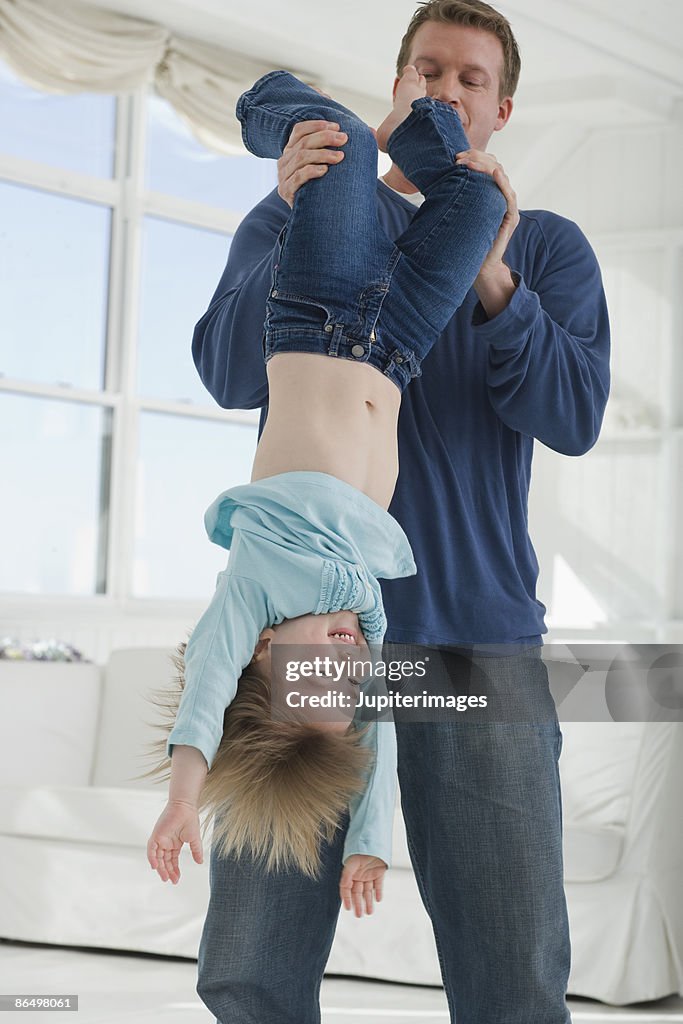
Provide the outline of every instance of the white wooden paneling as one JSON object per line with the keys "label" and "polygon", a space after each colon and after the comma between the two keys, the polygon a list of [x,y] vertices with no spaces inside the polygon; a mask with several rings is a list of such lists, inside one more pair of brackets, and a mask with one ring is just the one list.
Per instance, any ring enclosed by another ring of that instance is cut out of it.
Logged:
{"label": "white wooden paneling", "polygon": [[532,533],[541,565],[539,596],[548,604],[550,621],[558,628],[586,626],[606,635],[620,622],[644,623],[661,642],[681,635],[677,621],[683,616],[682,558],[679,523],[683,463],[671,448],[680,449],[683,400],[680,364],[680,263],[683,246],[683,199],[674,184],[674,169],[683,157],[683,131],[679,128],[634,130],[613,126],[604,132],[594,131],[582,151],[540,181],[528,206],[554,210],[576,221],[592,243],[601,266],[612,331],[612,391],[601,438],[593,451],[578,459],[568,459],[537,446],[530,504]]}

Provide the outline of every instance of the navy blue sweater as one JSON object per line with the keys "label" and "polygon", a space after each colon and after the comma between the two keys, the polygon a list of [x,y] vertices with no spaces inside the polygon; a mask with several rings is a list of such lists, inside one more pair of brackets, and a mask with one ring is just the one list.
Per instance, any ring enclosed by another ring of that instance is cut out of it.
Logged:
{"label": "navy blue sweater", "polygon": [[[505,262],[520,280],[507,308],[489,320],[473,288],[424,362],[421,375],[403,393],[398,429],[400,473],[390,509],[410,539],[418,569],[417,576],[381,582],[388,622],[387,642],[434,644],[504,644],[522,640],[535,643],[546,630],[543,604],[535,597],[538,565],[528,532],[527,509],[534,437],[559,453],[578,456],[589,450],[597,439],[609,391],[609,321],[600,270],[594,252],[581,230],[571,220],[544,210],[524,211],[506,250]],[[262,408],[261,430],[267,413],[267,382],[262,350],[263,323],[279,233],[291,210],[274,189],[243,219],[232,241],[227,264],[208,309],[194,329],[193,356],[202,381],[223,408]],[[417,208],[378,179],[378,215],[390,238],[397,239],[413,217]]]}

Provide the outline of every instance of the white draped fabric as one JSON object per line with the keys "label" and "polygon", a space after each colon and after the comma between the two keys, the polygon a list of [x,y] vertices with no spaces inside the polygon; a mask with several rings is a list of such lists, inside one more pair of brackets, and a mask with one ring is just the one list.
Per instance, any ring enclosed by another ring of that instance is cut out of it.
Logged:
{"label": "white draped fabric", "polygon": [[[149,84],[171,104],[201,142],[219,152],[232,153],[241,146],[241,131],[233,112],[239,95],[272,66],[198,41],[178,37],[162,26],[71,0],[0,0],[0,55],[25,82],[40,90],[62,93],[91,92],[115,93],[135,90]],[[313,85],[312,77],[292,70]]]}
{"label": "white draped fabric", "polygon": [[239,96],[263,74],[272,69],[272,65],[265,65],[224,50],[192,40],[169,37],[163,60],[156,66],[154,83],[158,93],[169,102],[190,127],[201,143],[224,153],[227,147],[242,146],[241,127],[235,116],[235,107]]}

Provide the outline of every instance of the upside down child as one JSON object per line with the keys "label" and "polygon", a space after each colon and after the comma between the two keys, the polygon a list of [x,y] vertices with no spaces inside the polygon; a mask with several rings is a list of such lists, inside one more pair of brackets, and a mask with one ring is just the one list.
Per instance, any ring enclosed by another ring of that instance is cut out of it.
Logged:
{"label": "upside down child", "polygon": [[[386,625],[378,580],[410,575],[416,571],[407,537],[388,511],[398,472],[397,423],[402,391],[420,372],[421,363],[465,297],[497,235],[508,203],[493,175],[455,161],[469,144],[456,110],[426,95],[425,79],[409,64],[397,86],[393,109],[376,133],[347,109],[281,70],[265,74],[236,104],[246,148],[258,156],[279,159],[296,122],[318,118],[332,145],[345,145],[338,158],[297,190],[291,214],[279,237],[263,337],[269,392],[268,417],[256,451],[251,482],[221,493],[204,517],[210,538],[231,551],[226,570],[219,574],[214,598],[178,654],[178,688],[165,699],[174,727],[158,746],[164,760],[148,775],[170,770],[169,800],[148,841],[148,861],[164,880],[179,880],[178,853],[186,841],[196,862],[203,860],[198,812],[208,808],[214,821],[212,845],[221,855],[261,857],[269,871],[289,866],[315,878],[319,843],[347,824],[339,892],[345,908],[370,913],[390,860],[396,777],[394,723],[373,721],[361,728],[354,719],[273,714],[273,699],[283,682],[276,669],[279,645],[312,645],[342,655],[381,643]],[[407,229],[394,243],[379,226],[375,198],[378,144],[426,198]],[[339,684],[350,695],[359,682],[348,677]]]}

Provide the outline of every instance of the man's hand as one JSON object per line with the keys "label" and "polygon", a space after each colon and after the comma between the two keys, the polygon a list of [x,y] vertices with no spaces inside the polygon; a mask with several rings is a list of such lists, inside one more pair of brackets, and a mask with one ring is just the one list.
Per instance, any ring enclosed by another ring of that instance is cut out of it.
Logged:
{"label": "man's hand", "polygon": [[292,208],[296,191],[306,182],[327,172],[328,165],[341,162],[344,156],[343,151],[324,148],[328,146],[339,146],[345,144],[347,137],[346,133],[339,133],[339,123],[318,120],[307,120],[296,123],[293,128],[287,145],[278,161],[278,194]]}
{"label": "man's hand", "polygon": [[346,910],[350,910],[353,906],[357,918],[363,917],[363,905],[367,914],[373,914],[373,895],[379,903],[382,897],[383,880],[387,867],[385,861],[373,856],[356,854],[349,857],[344,866],[340,881],[340,897]]}
{"label": "man's hand", "polygon": [[[345,144],[348,139],[347,133],[339,132],[339,123],[319,120],[305,120],[294,125],[288,142],[278,163],[278,194],[292,209],[295,192],[306,182],[325,173],[329,165],[343,161],[344,153],[340,149],[326,149],[325,146],[340,146]],[[332,98],[316,86],[310,86],[326,98]],[[376,129],[370,129],[376,140]]]}
{"label": "man's hand", "polygon": [[184,842],[189,844],[195,862],[199,864],[203,863],[203,856],[198,812],[196,807],[190,804],[178,801],[169,801],[154,827],[147,845],[147,855],[150,866],[157,871],[162,881],[170,880],[176,885],[180,878],[180,872],[178,864],[178,856]]}
{"label": "man's hand", "polygon": [[495,278],[504,273],[508,281],[510,280],[509,270],[503,263],[503,257],[510,239],[520,220],[516,194],[511,187],[509,179],[502,166],[493,155],[483,151],[471,149],[456,154],[456,163],[464,165],[472,170],[490,174],[502,192],[507,202],[507,209],[496,238],[480,269],[475,285],[486,278]]}

